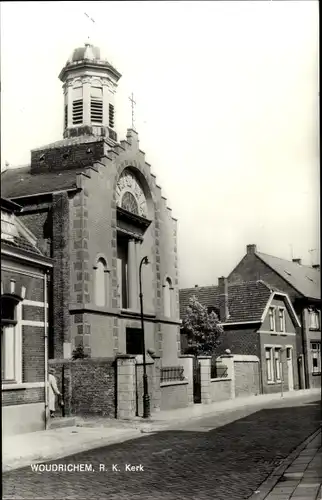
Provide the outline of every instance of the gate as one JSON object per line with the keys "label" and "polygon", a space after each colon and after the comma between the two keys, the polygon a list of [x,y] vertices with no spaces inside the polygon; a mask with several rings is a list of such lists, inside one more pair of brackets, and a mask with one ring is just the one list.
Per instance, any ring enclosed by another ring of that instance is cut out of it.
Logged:
{"label": "gate", "polygon": [[201,403],[201,374],[200,363],[197,357],[194,357],[193,362],[193,393],[194,403]]}

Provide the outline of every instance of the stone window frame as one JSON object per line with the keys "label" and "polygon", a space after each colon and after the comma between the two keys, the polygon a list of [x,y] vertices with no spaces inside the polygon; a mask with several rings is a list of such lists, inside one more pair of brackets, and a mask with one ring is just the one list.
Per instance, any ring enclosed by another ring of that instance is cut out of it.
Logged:
{"label": "stone window frame", "polygon": [[[283,367],[281,364],[281,358],[283,350],[283,346],[279,344],[265,344],[264,347],[266,367],[266,383],[270,385],[275,384],[279,384],[282,382],[283,372],[282,374]],[[268,361],[270,361],[271,369],[272,379],[268,379],[268,372],[267,367]],[[265,356],[267,351],[270,351],[270,357]],[[278,369],[276,361],[279,360]],[[278,353],[278,356],[275,354]]]}
{"label": "stone window frame", "polygon": [[[173,317],[174,309],[174,292],[173,279],[167,273],[164,277],[163,282],[163,310],[164,316],[168,318],[172,318]],[[168,315],[168,310],[166,310],[166,292],[167,288],[169,291],[169,313]],[[166,285],[169,284],[169,286]]]}
{"label": "stone window frame", "polygon": [[[99,307],[108,307],[110,298],[110,274],[111,270],[108,264],[108,260],[103,252],[96,255],[95,261],[93,267],[94,274],[93,285],[93,296],[95,305]],[[99,262],[102,262],[104,267],[104,285],[105,297],[104,304],[99,304],[97,300],[97,292],[96,288],[97,286],[97,271]]]}
{"label": "stone window frame", "polygon": [[[311,364],[310,362],[311,368],[311,373],[314,375],[320,375],[321,373],[321,340],[311,340],[310,343],[310,352]],[[313,359],[317,359],[317,366],[315,371],[314,368],[315,368],[313,365]]]}
{"label": "stone window frame", "polygon": [[[270,332],[276,332],[276,306],[273,306],[271,305],[268,310],[269,324],[269,328]],[[273,324],[271,327],[271,320],[272,319]],[[271,313],[272,311],[272,315]],[[273,325],[273,329],[272,327]]]}
{"label": "stone window frame", "polygon": [[[8,320],[2,316],[1,321],[1,348],[2,356],[6,357],[5,334],[5,328],[13,330],[7,334],[14,336],[13,341],[13,370],[14,376],[11,378],[6,378],[5,369],[5,363],[3,362],[3,358],[1,359],[2,369],[2,384],[17,384],[22,383],[22,306],[23,298],[18,298],[15,296],[12,297],[14,312],[14,320]],[[10,294],[6,297],[10,299]]]}

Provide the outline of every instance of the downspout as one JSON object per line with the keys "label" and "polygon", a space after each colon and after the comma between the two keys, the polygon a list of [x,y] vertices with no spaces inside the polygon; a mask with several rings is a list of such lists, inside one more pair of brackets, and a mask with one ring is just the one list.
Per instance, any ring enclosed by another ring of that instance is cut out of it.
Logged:
{"label": "downspout", "polygon": [[44,327],[45,349],[45,357],[44,355],[45,363],[45,430],[47,430],[48,426],[48,331],[47,324],[48,320],[47,307],[47,274],[47,270],[44,276]]}
{"label": "downspout", "polygon": [[308,383],[307,368],[308,370],[307,363],[307,355],[306,334],[306,324],[305,313],[305,309],[303,308],[301,313],[301,317],[302,343],[303,355],[302,364],[304,389],[308,389]]}

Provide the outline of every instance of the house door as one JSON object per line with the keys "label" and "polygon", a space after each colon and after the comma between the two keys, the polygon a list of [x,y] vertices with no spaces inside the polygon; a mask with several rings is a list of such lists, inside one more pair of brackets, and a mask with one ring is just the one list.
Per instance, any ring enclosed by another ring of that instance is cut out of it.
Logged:
{"label": "house door", "polygon": [[292,357],[293,352],[291,347],[287,347],[286,350],[287,365],[288,375],[288,379],[289,391],[293,391],[294,389],[293,367],[293,355]]}
{"label": "house door", "polygon": [[193,364],[193,389],[194,403],[201,403],[201,370],[200,363],[197,357],[194,357]]}

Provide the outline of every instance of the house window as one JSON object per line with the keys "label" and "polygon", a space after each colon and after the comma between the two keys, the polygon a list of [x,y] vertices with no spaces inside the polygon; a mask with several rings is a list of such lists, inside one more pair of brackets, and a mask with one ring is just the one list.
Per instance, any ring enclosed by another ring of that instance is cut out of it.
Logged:
{"label": "house window", "polygon": [[92,86],[91,89],[91,100],[90,104],[91,108],[91,122],[96,123],[103,123],[103,91],[102,87],[96,87]]}
{"label": "house window", "polygon": [[109,126],[110,128],[114,128],[114,106],[111,104],[109,104]]}
{"label": "house window", "polygon": [[164,313],[165,317],[171,317],[172,315],[172,296],[173,290],[172,283],[169,277],[165,280],[164,289]]}
{"label": "house window", "polygon": [[269,310],[269,325],[270,331],[274,331],[276,330],[275,321],[275,309],[274,307],[270,307]]}
{"label": "house window", "polygon": [[109,286],[108,281],[109,274],[107,270],[107,266],[105,260],[101,257],[97,262],[95,268],[95,301],[96,305],[101,306],[106,306],[107,298],[107,294]]}
{"label": "house window", "polygon": [[3,382],[11,383],[21,382],[22,372],[21,353],[22,349],[21,344],[21,303],[9,296],[7,297],[1,297],[1,357],[2,379]]}
{"label": "house window", "polygon": [[310,310],[309,313],[309,329],[314,330],[319,330],[320,328],[320,323],[319,312],[316,310]]}
{"label": "house window", "polygon": [[317,374],[321,373],[321,342],[313,342],[315,343],[311,343],[311,357],[312,363],[311,361],[312,368],[312,372],[313,374]]}
{"label": "house window", "polygon": [[272,380],[273,382],[273,358],[272,354],[273,350],[271,347],[265,349],[266,370],[267,374],[267,380],[271,382]]}
{"label": "house window", "polygon": [[275,348],[274,353],[275,371],[276,382],[281,380],[281,349],[279,348]]}
{"label": "house window", "polygon": [[143,338],[142,331],[141,329],[133,328],[126,328],[126,353],[132,355],[136,355],[143,354]]}
{"label": "house window", "polygon": [[83,121],[83,88],[81,87],[77,87],[73,89],[73,95],[72,112],[73,125],[81,124]]}
{"label": "house window", "polygon": [[285,318],[285,309],[283,308],[279,308],[279,330],[280,332],[284,332],[286,331]]}

